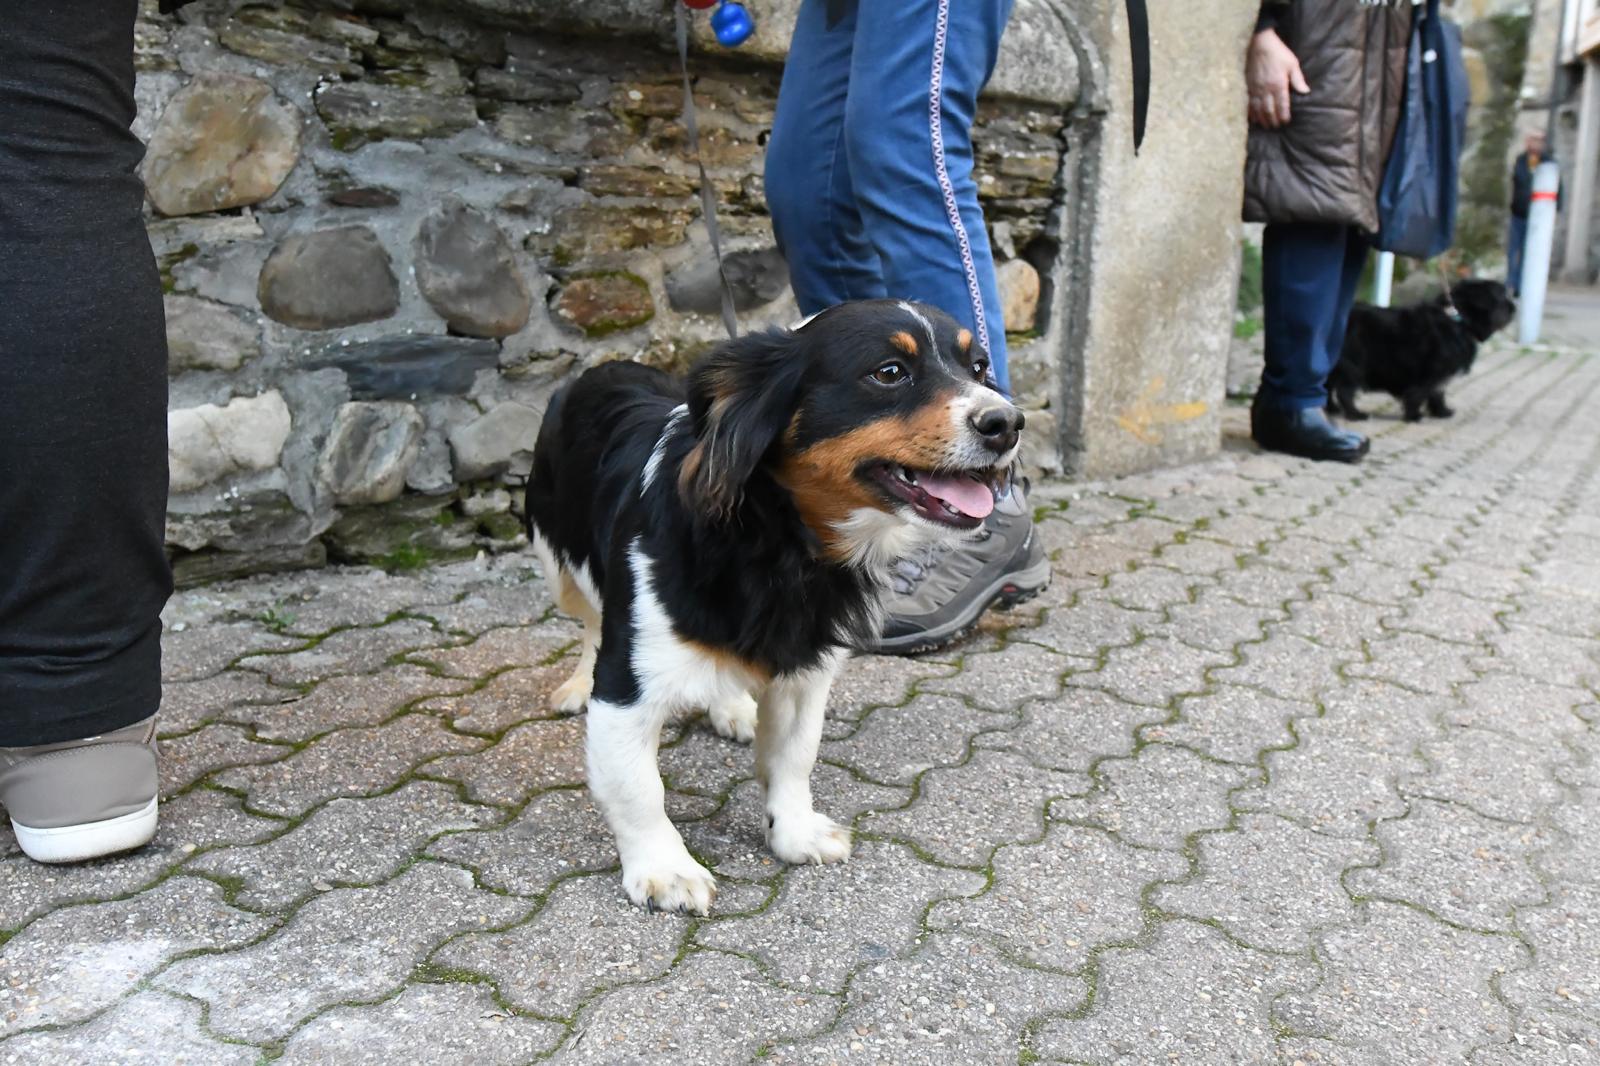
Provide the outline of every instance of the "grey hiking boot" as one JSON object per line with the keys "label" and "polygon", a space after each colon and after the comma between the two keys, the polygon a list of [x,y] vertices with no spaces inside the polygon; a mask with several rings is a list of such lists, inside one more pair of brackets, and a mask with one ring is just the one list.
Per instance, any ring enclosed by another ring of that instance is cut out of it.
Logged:
{"label": "grey hiking boot", "polygon": [[863,650],[877,653],[907,655],[937,649],[958,640],[972,630],[985,610],[997,603],[1008,607],[1031,598],[1048,586],[1051,566],[1035,533],[1023,486],[1015,485],[1010,493],[999,500],[976,539],[955,545],[939,545],[916,557],[896,562],[891,593],[886,600],[889,616],[882,636]]}
{"label": "grey hiking boot", "polygon": [[155,717],[94,738],[37,746],[0,748],[0,806],[6,810],[23,852],[41,863],[68,863],[95,858],[140,847],[153,837],[158,819],[158,786],[155,744]]}

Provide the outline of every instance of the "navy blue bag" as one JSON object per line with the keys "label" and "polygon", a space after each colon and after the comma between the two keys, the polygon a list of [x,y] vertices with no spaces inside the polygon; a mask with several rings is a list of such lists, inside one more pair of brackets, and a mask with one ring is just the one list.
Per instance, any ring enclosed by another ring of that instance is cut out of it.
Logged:
{"label": "navy blue bag", "polygon": [[1470,86],[1463,58],[1460,28],[1439,16],[1439,0],[1426,0],[1415,17],[1409,48],[1405,94],[1398,127],[1379,192],[1380,229],[1373,243],[1378,249],[1421,259],[1433,258],[1453,245],[1459,194],[1460,161],[1470,100]]}

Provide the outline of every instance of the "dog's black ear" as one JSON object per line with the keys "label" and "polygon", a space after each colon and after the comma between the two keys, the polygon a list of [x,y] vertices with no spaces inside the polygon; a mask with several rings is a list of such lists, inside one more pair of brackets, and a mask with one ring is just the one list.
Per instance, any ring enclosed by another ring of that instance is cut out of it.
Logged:
{"label": "dog's black ear", "polygon": [[728,517],[737,508],[747,483],[786,430],[798,406],[801,385],[809,368],[797,333],[786,330],[768,330],[724,343],[700,360],[690,372],[688,387],[689,416],[698,442],[684,460],[679,483],[686,502],[695,512],[714,518]]}

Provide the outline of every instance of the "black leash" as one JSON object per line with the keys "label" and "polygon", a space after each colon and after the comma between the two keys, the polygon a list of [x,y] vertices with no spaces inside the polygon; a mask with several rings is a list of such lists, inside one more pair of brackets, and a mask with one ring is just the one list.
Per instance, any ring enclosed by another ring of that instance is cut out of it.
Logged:
{"label": "black leash", "polygon": [[721,290],[721,311],[724,325],[730,338],[736,338],[738,334],[733,291],[724,268],[714,194],[701,154],[691,80],[688,67],[688,20],[685,7],[681,0],[674,0],[676,19],[676,37],[684,88],[684,102],[683,113],[689,148],[694,157],[700,179],[700,195],[703,216],[715,262]]}
{"label": "black leash", "polygon": [[[720,283],[722,319],[730,338],[738,337],[736,314],[733,291],[724,267],[714,193],[701,155],[696,113],[688,64],[688,16],[682,0],[674,0],[677,45],[684,90],[683,116],[689,148],[694,157],[699,177],[702,212]],[[1133,142],[1136,155],[1142,144],[1147,126],[1150,94],[1151,62],[1148,13],[1145,0],[1125,0],[1129,27],[1133,94]],[[830,27],[847,13],[849,0],[827,0],[827,18]]]}
{"label": "black leash", "polygon": [[1130,39],[1131,64],[1133,83],[1133,139],[1135,154],[1139,150],[1145,135],[1149,107],[1151,68],[1148,13],[1145,0],[1126,0]]}

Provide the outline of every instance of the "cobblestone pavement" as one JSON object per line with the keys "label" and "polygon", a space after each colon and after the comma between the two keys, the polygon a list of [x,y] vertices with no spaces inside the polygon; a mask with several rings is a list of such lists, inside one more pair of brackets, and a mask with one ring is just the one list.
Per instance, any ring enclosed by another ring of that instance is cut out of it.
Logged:
{"label": "cobblestone pavement", "polygon": [[856,659],[833,697],[816,785],[820,808],[855,826],[858,850],[842,868],[784,868],[764,852],[749,753],[692,722],[673,733],[663,755],[671,812],[724,888],[711,919],[644,914],[625,901],[611,844],[581,785],[583,720],[553,716],[544,701],[574,657],[574,624],[555,615],[528,558],[513,556],[404,576],[352,569],[255,580],[180,594],[167,612],[163,822],[154,845],[135,856],[73,868],[37,867],[0,844],[0,1063],[618,1062],[1513,1064],[1600,1062],[1600,475],[1600,358],[1504,347],[1456,390],[1459,417],[1410,427],[1379,413],[1373,461],[1354,469],[1258,456],[1236,437],[1217,462],[1104,484],[1044,486],[1035,493],[1056,579],[1040,600],[990,621],[968,645],[923,660]]}

